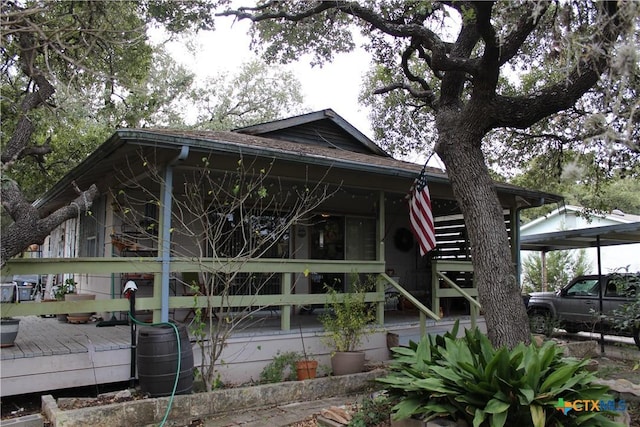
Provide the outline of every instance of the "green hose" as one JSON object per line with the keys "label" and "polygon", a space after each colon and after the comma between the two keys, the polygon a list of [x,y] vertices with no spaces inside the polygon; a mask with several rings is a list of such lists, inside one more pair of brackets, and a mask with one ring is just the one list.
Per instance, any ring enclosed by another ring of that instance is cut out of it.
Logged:
{"label": "green hose", "polygon": [[153,323],[149,324],[139,321],[133,316],[130,310],[128,313],[129,317],[135,324],[140,325],[155,327],[164,326],[170,326],[173,328],[176,335],[178,356],[177,363],[177,368],[176,375],[173,388],[165,414],[159,426],[160,427],[164,426],[166,422],[172,406],[174,398],[177,388],[181,367],[181,344],[180,340],[179,331],[177,327],[174,323],[169,322],[165,322]]}

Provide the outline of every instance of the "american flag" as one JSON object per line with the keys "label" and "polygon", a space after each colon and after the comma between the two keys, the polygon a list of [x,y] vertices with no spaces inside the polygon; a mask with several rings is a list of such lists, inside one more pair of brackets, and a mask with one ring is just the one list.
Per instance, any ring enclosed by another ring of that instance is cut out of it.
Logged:
{"label": "american flag", "polygon": [[411,228],[419,244],[421,257],[426,253],[435,248],[436,244],[434,223],[432,213],[431,202],[427,182],[425,169],[424,167],[411,188],[409,196],[409,207]]}

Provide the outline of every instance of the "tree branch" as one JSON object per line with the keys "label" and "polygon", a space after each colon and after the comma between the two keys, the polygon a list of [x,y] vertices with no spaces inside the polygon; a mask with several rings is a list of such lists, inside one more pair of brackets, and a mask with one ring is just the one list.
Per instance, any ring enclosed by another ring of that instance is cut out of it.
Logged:
{"label": "tree branch", "polygon": [[519,19],[514,31],[505,37],[504,41],[500,46],[499,66],[503,65],[510,60],[516,55],[523,43],[529,35],[537,26],[551,3],[547,1],[532,4],[527,3],[524,5],[525,9]]}
{"label": "tree branch", "polygon": [[51,231],[63,222],[89,210],[99,191],[94,183],[88,190],[79,192],[79,196],[67,206],[61,208],[44,218],[41,218],[36,208],[26,200],[16,182],[9,179],[3,178],[1,188],[2,206],[14,221],[11,225],[3,230],[1,238],[0,258],[0,268],[2,268],[10,258],[20,253],[31,244],[42,244]]}
{"label": "tree branch", "polygon": [[619,33],[617,28],[620,24],[617,14],[617,5],[615,1],[610,1],[600,4],[601,20],[605,22],[602,32],[598,33],[593,44],[599,47],[591,51],[590,55],[585,55],[575,65],[565,80],[544,88],[532,96],[526,97],[511,97],[498,95],[491,101],[489,111],[494,120],[490,128],[505,127],[510,127],[522,129],[527,128],[547,116],[569,108],[597,82],[606,67],[611,48]]}
{"label": "tree branch", "polygon": [[430,105],[432,100],[434,99],[434,93],[431,91],[418,91],[410,85],[403,83],[397,82],[377,89],[372,93],[377,94],[382,94],[390,92],[394,90],[401,89],[405,90],[411,94],[414,98],[422,100],[426,102]]}

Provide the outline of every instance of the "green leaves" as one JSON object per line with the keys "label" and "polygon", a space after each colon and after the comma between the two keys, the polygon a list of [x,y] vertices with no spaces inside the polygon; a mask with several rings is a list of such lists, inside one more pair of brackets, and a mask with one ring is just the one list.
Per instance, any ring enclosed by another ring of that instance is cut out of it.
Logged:
{"label": "green leaves", "polygon": [[324,328],[328,333],[327,340],[329,344],[333,346],[336,351],[344,352],[357,350],[361,342],[362,338],[367,332],[368,324],[375,319],[374,313],[365,301],[367,285],[361,284],[356,276],[352,291],[340,294],[334,289],[327,285],[327,291],[330,297],[330,302],[327,306],[327,312],[319,318]]}
{"label": "green leaves", "polygon": [[595,376],[583,369],[587,362],[563,357],[562,352],[550,341],[540,347],[521,344],[510,351],[505,348],[494,349],[485,335],[475,329],[466,331],[464,338],[456,339],[457,331],[440,336],[426,336],[418,343],[411,342],[408,347],[393,347],[394,359],[388,376],[377,380],[384,385],[390,397],[398,402],[394,407],[394,419],[417,417],[426,420],[444,416],[452,420],[464,419],[468,425],[499,427],[507,425],[542,427],[549,425],[576,426],[581,425],[606,425],[610,423],[603,412],[570,411],[566,415],[555,408],[560,397],[568,401],[582,399],[597,400],[608,399],[606,387],[591,384]]}

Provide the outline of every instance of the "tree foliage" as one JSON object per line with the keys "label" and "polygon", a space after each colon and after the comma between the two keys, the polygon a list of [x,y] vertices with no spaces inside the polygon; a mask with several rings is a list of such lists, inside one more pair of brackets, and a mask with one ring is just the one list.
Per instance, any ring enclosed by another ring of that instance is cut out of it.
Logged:
{"label": "tree foliage", "polygon": [[[196,1],[172,2],[147,1],[99,2],[32,2],[27,4],[11,1],[2,1],[2,54],[0,111],[4,120],[0,140],[2,145],[3,211],[2,263],[32,243],[41,243],[50,229],[71,216],[88,210],[97,189],[82,193],[83,203],[68,206],[63,215],[46,224],[29,202],[48,189],[99,145],[118,127],[172,126],[185,128],[199,110],[209,112],[196,124],[215,123],[217,128],[243,126],[298,111],[301,100],[298,83],[292,75],[256,62],[245,65],[237,76],[214,78],[209,86],[195,87],[195,73],[176,63],[160,46],[152,46],[147,35],[150,28],[163,27],[166,35],[178,32],[186,38],[192,30],[213,29],[212,3]],[[247,91],[259,91],[259,96],[250,96]],[[13,226],[20,221],[24,226]]]}
{"label": "tree foliage", "polygon": [[579,250],[557,251],[548,252],[544,254],[545,260],[545,265],[543,269],[542,256],[540,253],[530,254],[522,259],[522,270],[523,274],[522,283],[524,292],[543,291],[555,291],[565,286],[575,277],[586,274],[590,271],[591,267],[590,261],[584,249]]}
{"label": "tree foliage", "polygon": [[189,126],[197,129],[220,130],[227,130],[255,124],[281,119],[288,115],[295,115],[303,112],[302,106],[303,98],[300,89],[300,83],[293,73],[268,65],[261,61],[255,60],[243,64],[235,74],[223,73],[205,80],[194,87],[189,96],[193,105],[198,112],[195,122]]}
{"label": "tree foliage", "polygon": [[[254,21],[255,44],[269,59],[288,60],[310,51],[318,62],[329,59],[334,52],[349,50],[353,44],[351,30],[360,30],[377,65],[375,93],[384,97],[400,96],[404,128],[393,126],[386,146],[411,144],[409,130],[414,129],[413,147],[424,146],[426,123],[432,123],[436,131],[434,150],[445,164],[455,197],[463,213],[471,244],[474,272],[490,338],[495,345],[513,346],[530,340],[526,315],[516,282],[502,210],[488,168],[484,144],[489,142],[487,135],[498,129],[527,129],[544,119],[572,107],[612,65],[611,56],[620,37],[632,30],[637,14],[637,5],[612,1],[594,3],[579,1],[559,3],[526,1],[510,2],[433,2],[388,0],[364,2],[272,2],[224,11],[221,15]],[[520,69],[533,70],[551,63],[554,69],[532,87],[508,85],[504,78],[507,70]],[[421,117],[415,126],[411,122],[413,117]],[[389,119],[379,125],[394,123]]]}

